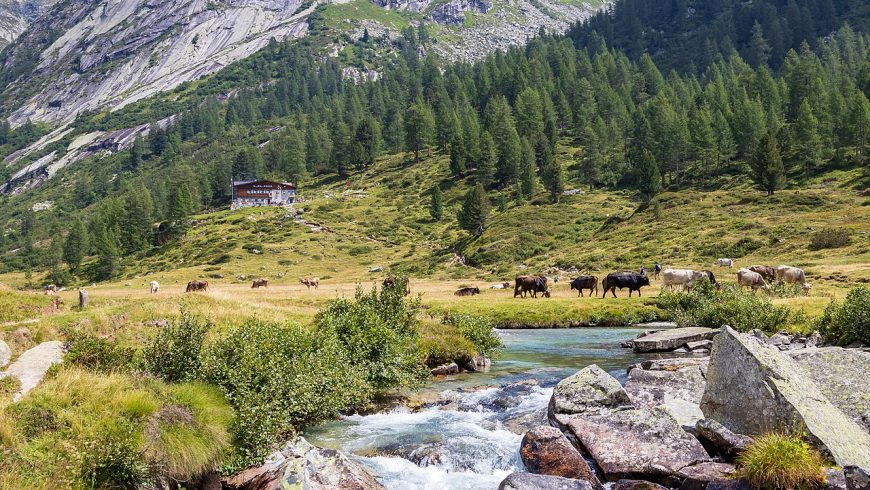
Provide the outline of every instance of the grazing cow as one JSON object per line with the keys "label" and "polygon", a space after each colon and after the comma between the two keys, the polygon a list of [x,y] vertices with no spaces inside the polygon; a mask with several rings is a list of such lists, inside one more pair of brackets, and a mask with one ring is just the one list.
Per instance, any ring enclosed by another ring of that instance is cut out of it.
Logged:
{"label": "grazing cow", "polygon": [[598,279],[596,276],[586,275],[584,276],[580,276],[574,279],[570,283],[570,290],[578,290],[578,295],[583,298],[583,289],[590,289],[590,296],[597,295],[598,291]]}
{"label": "grazing cow", "polygon": [[56,293],[58,289],[58,287],[57,286],[53,284],[49,284],[49,285],[44,286],[44,295],[52,295]]}
{"label": "grazing cow", "polygon": [[188,283],[186,288],[186,292],[190,292],[207,291],[209,286],[208,281],[201,281],[195,280]]}
{"label": "grazing cow", "polygon": [[690,290],[693,284],[697,281],[708,276],[705,272],[686,269],[676,269],[668,268],[663,271],[663,284],[662,289],[672,290],[676,286],[680,286],[682,290]]}
{"label": "grazing cow", "polygon": [[654,277],[657,281],[658,280],[661,273],[662,269],[661,265],[658,263],[656,263],[653,269],[654,273]]}
{"label": "grazing cow", "polygon": [[746,268],[742,268],[737,271],[737,277],[739,286],[744,287],[750,287],[754,293],[759,288],[769,292],[770,287],[761,275]]}
{"label": "grazing cow", "polygon": [[514,299],[521,294],[525,298],[527,292],[530,292],[533,298],[537,298],[537,293],[541,292],[543,296],[548,298],[550,297],[550,293],[548,289],[548,281],[545,276],[528,275],[526,276],[519,276],[515,278]]}
{"label": "grazing cow", "polygon": [[621,290],[628,287],[630,296],[633,291],[637,291],[639,296],[641,295],[641,287],[645,286],[649,286],[650,282],[647,276],[631,272],[622,272],[618,273],[609,273],[602,282],[603,290],[602,298],[606,297],[606,293],[610,291],[613,297],[616,297],[615,291],[617,287]]}
{"label": "grazing cow", "polygon": [[772,267],[761,265],[753,265],[747,268],[747,269],[753,272],[760,274],[766,281],[771,282],[775,281],[776,277],[776,270]]}
{"label": "grazing cow", "polygon": [[799,268],[785,265],[781,265],[776,268],[776,283],[792,283],[799,284],[803,290],[804,294],[808,294],[811,286],[806,280],[804,271]]}
{"label": "grazing cow", "polygon": [[255,288],[268,287],[268,280],[264,278],[260,278],[262,279],[257,279],[253,280],[252,284],[252,288]]}
{"label": "grazing cow", "polygon": [[510,287],[510,283],[506,281],[504,282],[492,285],[488,288],[492,289],[496,289],[499,290],[503,289],[507,289]]}
{"label": "grazing cow", "polygon": [[717,282],[714,275],[712,271],[708,270],[703,270],[705,271],[702,271],[706,276],[709,281],[716,289],[720,289],[721,285]]}
{"label": "grazing cow", "polygon": [[476,295],[481,294],[479,287],[466,287],[457,290],[454,294],[457,296],[472,296]]}
{"label": "grazing cow", "polygon": [[151,281],[150,284],[150,292],[151,294],[155,294],[159,292],[160,286],[158,282],[156,281]]}
{"label": "grazing cow", "polygon": [[720,267],[726,267],[733,268],[734,262],[733,264],[733,259],[727,258],[719,258],[717,261],[717,265]]}
{"label": "grazing cow", "polygon": [[300,278],[300,282],[305,285],[309,290],[312,285],[316,289],[318,289],[320,280],[318,277],[314,277],[310,278]]}
{"label": "grazing cow", "polygon": [[396,276],[390,275],[382,282],[384,289],[399,288],[404,289],[404,293],[406,297],[411,294],[410,285],[410,278],[401,276],[397,278]]}
{"label": "grazing cow", "polygon": [[646,268],[643,266],[642,265],[639,269],[639,274],[642,275],[646,275]]}

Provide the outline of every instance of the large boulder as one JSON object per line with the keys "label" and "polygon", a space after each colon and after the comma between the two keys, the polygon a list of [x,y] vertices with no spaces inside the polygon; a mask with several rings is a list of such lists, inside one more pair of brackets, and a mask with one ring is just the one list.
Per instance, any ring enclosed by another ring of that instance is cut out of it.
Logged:
{"label": "large boulder", "polygon": [[50,367],[61,362],[64,354],[63,343],[59,341],[50,341],[41,344],[22,353],[15,362],[9,365],[4,374],[6,376],[14,376],[20,381],[20,389],[13,397],[13,401],[18,401],[27,393],[38,385],[45,375]]}
{"label": "large boulder", "polygon": [[632,348],[636,352],[653,352],[672,351],[690,342],[713,339],[719,330],[701,327],[686,327],[684,328],[678,328],[662,330],[631,341]]}
{"label": "large boulder", "polygon": [[821,391],[834,405],[863,427],[865,431],[870,432],[870,373],[870,353],[859,349],[845,349],[838,347],[827,347],[823,348],[811,348],[791,351],[787,352],[799,365],[807,371]]}
{"label": "large boulder", "polygon": [[12,352],[9,346],[4,341],[0,340],[0,368],[6,366],[9,362],[12,356]]}
{"label": "large boulder", "polygon": [[577,479],[588,481],[594,488],[599,489],[603,488],[586,461],[560,430],[550,426],[539,426],[527,432],[523,438],[520,449],[520,457],[530,473]]}
{"label": "large boulder", "polygon": [[840,467],[855,466],[865,469],[870,468],[870,435],[860,426],[831,403],[808,374],[789,356],[752,335],[743,335],[726,326],[715,340],[707,375],[707,386],[700,404],[705,416],[716,420],[732,431],[743,434],[754,435],[773,430],[790,430],[797,426],[805,428],[810,440],[818,447],[830,454]]}
{"label": "large boulder", "polygon": [[681,428],[679,424],[665,411],[659,408],[647,409],[629,409],[590,415],[580,415],[568,417],[566,425],[582,446],[595,460],[608,480],[637,477],[656,482],[670,480],[676,477],[681,469],[694,463],[710,459],[700,442]]}
{"label": "large boulder", "polygon": [[680,470],[679,475],[684,478],[679,490],[705,490],[711,482],[729,481],[736,471],[735,465],[730,464],[710,461],[688,466]]}
{"label": "large boulder", "polygon": [[695,424],[703,417],[699,405],[705,387],[706,381],[700,364],[686,365],[682,368],[660,370],[631,369],[625,388],[635,407],[642,408],[651,408],[660,406],[668,410],[673,417],[687,430],[694,431]]}
{"label": "large boulder", "polygon": [[384,488],[367,469],[349,459],[339,451],[320,448],[309,444],[303,437],[285,445],[283,449],[271,455],[262,467],[250,468],[225,479],[223,487],[233,490],[280,490],[286,488],[292,488],[302,490],[380,490]]}
{"label": "large boulder", "polygon": [[557,384],[555,388],[549,404],[548,415],[552,422],[562,425],[561,416],[584,413],[596,413],[606,410],[632,407],[631,400],[619,381],[597,366],[593,364],[564,379]]}
{"label": "large boulder", "polygon": [[509,475],[501,482],[498,488],[500,490],[593,490],[594,487],[588,482],[581,480],[577,480],[554,476],[515,472]]}
{"label": "large boulder", "polygon": [[703,419],[696,423],[696,433],[698,437],[708,450],[712,449],[712,453],[731,459],[735,458],[740,453],[746,450],[753,441],[751,437],[735,433],[731,431],[718,422],[712,419]]}

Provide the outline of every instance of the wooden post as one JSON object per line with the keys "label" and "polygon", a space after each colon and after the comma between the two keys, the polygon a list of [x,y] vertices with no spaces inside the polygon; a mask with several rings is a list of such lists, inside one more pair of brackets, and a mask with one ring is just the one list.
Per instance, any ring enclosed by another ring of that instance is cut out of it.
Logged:
{"label": "wooden post", "polygon": [[88,303],[88,292],[80,288],[79,293],[79,305],[80,309],[84,309],[87,307]]}

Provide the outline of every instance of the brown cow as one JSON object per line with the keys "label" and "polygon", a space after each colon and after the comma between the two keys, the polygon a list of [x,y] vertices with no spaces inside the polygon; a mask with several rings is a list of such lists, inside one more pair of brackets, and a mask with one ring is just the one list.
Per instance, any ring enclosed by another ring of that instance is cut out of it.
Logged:
{"label": "brown cow", "polygon": [[309,290],[312,285],[316,289],[318,289],[320,280],[318,277],[313,277],[311,278],[300,278],[300,282],[305,285],[306,285]]}
{"label": "brown cow", "polygon": [[753,265],[748,267],[748,271],[749,270],[756,273],[760,275],[768,282],[773,282],[776,278],[776,271],[773,267],[761,265]]}
{"label": "brown cow", "polygon": [[207,291],[209,286],[208,281],[201,281],[195,280],[188,283],[186,288],[186,292],[190,292]]}
{"label": "brown cow", "polygon": [[580,276],[574,279],[570,283],[570,290],[578,290],[578,295],[582,298],[584,289],[590,289],[590,297],[594,294],[597,295],[598,291],[598,278],[595,276],[588,275],[584,276]]}
{"label": "brown cow", "polygon": [[390,275],[382,283],[384,288],[404,288],[404,292],[405,296],[410,295],[410,279],[407,277],[397,277]]}
{"label": "brown cow", "polygon": [[252,288],[268,287],[268,280],[264,278],[260,278],[262,279],[257,279],[253,280],[252,284]]}
{"label": "brown cow", "polygon": [[477,287],[466,287],[458,290],[453,293],[457,296],[471,296],[480,294],[480,289]]}
{"label": "brown cow", "polygon": [[550,293],[548,289],[547,278],[543,276],[531,275],[526,276],[519,276],[515,278],[514,299],[521,294],[525,298],[527,292],[530,292],[533,298],[537,298],[537,293],[541,292],[543,296],[548,298],[550,297]]}

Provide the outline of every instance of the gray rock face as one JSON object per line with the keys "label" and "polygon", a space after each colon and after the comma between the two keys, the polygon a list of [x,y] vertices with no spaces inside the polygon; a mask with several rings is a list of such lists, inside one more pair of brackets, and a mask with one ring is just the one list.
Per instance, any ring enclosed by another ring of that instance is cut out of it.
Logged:
{"label": "gray rock face", "polygon": [[791,351],[787,352],[798,364],[808,372],[824,395],[837,407],[863,427],[865,431],[870,432],[870,353],[857,349],[845,349],[838,347],[826,347]]}
{"label": "gray rock face", "polygon": [[556,416],[584,413],[594,413],[609,409],[631,407],[631,399],[617,380],[597,366],[593,364],[564,379],[556,385],[550,403],[548,415],[553,422],[559,422]]}
{"label": "gray rock face", "polygon": [[12,354],[11,348],[4,341],[0,340],[0,367],[6,366],[9,362],[11,358]]}
{"label": "gray rock face", "polygon": [[694,463],[709,460],[709,456],[696,438],[685,432],[669,414],[659,408],[649,409],[631,409],[596,415],[582,415],[570,417],[567,421],[567,426],[584,448],[596,461],[608,480],[638,476],[648,480],[661,481],[677,475],[681,469]]}
{"label": "gray rock face", "polygon": [[699,439],[710,447],[714,449],[716,453],[727,458],[733,458],[746,449],[753,441],[752,437],[734,433],[715,420],[709,419],[704,419],[697,422],[696,427],[696,432]]}
{"label": "gray rock face", "polygon": [[233,490],[279,490],[283,488],[298,488],[302,490],[380,490],[384,488],[370,472],[338,451],[319,448],[311,445],[303,437],[288,444],[282,450],[271,455],[263,466],[249,469],[227,478],[223,480],[224,487]]}
{"label": "gray rock face", "polygon": [[680,476],[684,478],[679,490],[705,490],[710,482],[727,481],[735,473],[736,469],[734,465],[725,463],[711,462],[704,462],[689,466],[680,470]]}
{"label": "gray rock face", "polygon": [[49,341],[39,345],[22,353],[6,370],[4,375],[17,377],[20,382],[20,389],[13,397],[13,401],[18,401],[28,392],[37,386],[51,366],[62,362],[64,352],[62,341]]}
{"label": "gray rock face", "polygon": [[847,490],[866,490],[870,489],[870,472],[866,468],[862,468],[855,466],[847,466],[843,469]]}
{"label": "gray rock face", "polygon": [[589,483],[584,481],[553,476],[517,472],[509,475],[501,482],[498,488],[500,490],[593,490],[593,488]]}
{"label": "gray rock face", "polygon": [[432,10],[431,16],[436,23],[448,25],[458,25],[465,22],[465,12],[471,11],[481,13],[487,13],[491,7],[491,4],[483,0],[451,0],[442,4]]}
{"label": "gray rock face", "polygon": [[787,430],[801,424],[814,444],[830,454],[838,465],[870,469],[870,435],[860,426],[832,404],[806,372],[789,356],[753,336],[739,334],[727,326],[716,338],[707,374],[707,386],[702,399],[701,407],[706,417],[715,419],[731,430],[743,434],[753,435],[776,429]]}
{"label": "gray rock face", "polygon": [[613,490],[667,490],[667,487],[650,482],[641,480],[621,479],[613,486]]}
{"label": "gray rock face", "polygon": [[689,358],[677,358],[646,360],[641,363],[642,369],[650,371],[675,371],[686,367],[695,366],[699,366],[704,373],[709,362],[709,357],[693,357]]}
{"label": "gray rock face", "polygon": [[588,481],[597,490],[604,489],[582,456],[559,429],[549,426],[539,426],[526,433],[521,443],[520,454],[522,461],[530,473],[557,476]]}
{"label": "gray rock face", "polygon": [[38,18],[52,7],[59,0],[5,0],[0,3],[0,49],[12,42],[26,29],[29,24]]}
{"label": "gray rock face", "polygon": [[699,405],[705,388],[706,381],[700,364],[684,366],[674,370],[656,370],[632,369],[629,373],[629,378],[625,386],[625,390],[636,408],[650,408],[662,406],[687,430],[693,431],[696,423],[703,418]]}
{"label": "gray rock face", "polygon": [[690,342],[694,342],[713,339],[719,330],[699,327],[687,327],[685,328],[679,328],[662,330],[646,336],[636,339],[631,342],[634,352],[653,352],[672,351]]}

